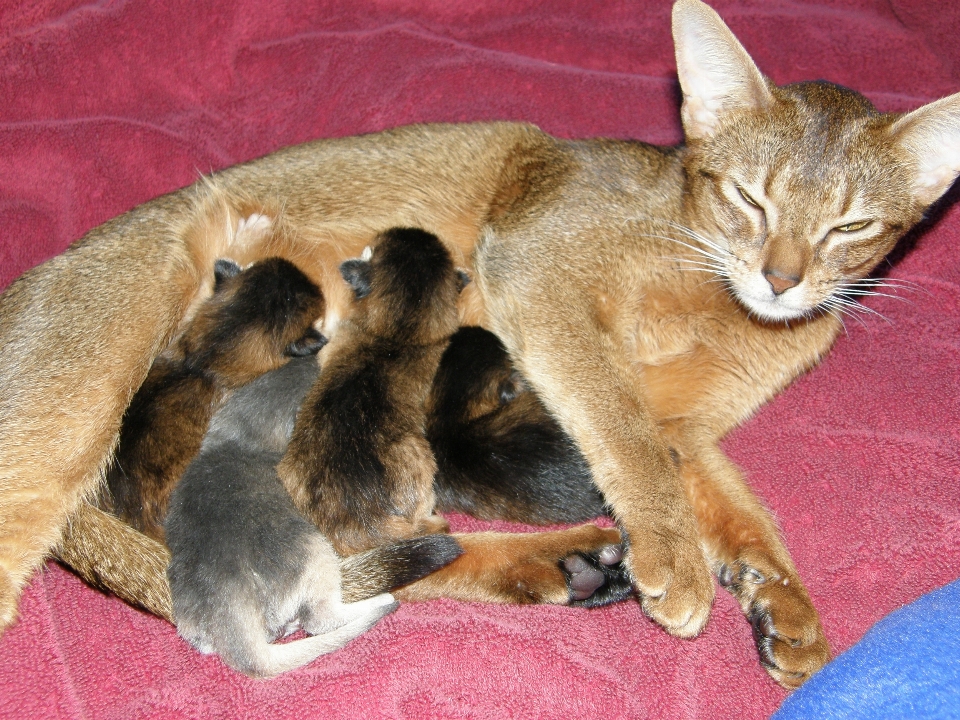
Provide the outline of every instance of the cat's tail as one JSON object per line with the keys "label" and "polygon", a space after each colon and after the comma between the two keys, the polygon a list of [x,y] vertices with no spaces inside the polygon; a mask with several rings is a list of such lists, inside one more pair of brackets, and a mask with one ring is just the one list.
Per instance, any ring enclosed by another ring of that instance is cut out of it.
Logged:
{"label": "cat's tail", "polygon": [[239,653],[225,652],[220,654],[225,661],[239,671],[256,678],[269,678],[293,670],[311,662],[320,656],[339,649],[369,629],[383,617],[393,611],[399,605],[391,594],[384,593],[365,600],[341,605],[336,612],[339,620],[346,620],[345,624],[328,631],[289,642],[269,643],[261,636],[254,638],[250,626],[244,629],[235,640],[239,640],[244,646]]}
{"label": "cat's tail", "polygon": [[371,598],[415,581],[445,566],[461,555],[463,550],[452,536],[441,534],[423,536],[375,548],[343,559],[340,564],[343,601],[350,602]]}

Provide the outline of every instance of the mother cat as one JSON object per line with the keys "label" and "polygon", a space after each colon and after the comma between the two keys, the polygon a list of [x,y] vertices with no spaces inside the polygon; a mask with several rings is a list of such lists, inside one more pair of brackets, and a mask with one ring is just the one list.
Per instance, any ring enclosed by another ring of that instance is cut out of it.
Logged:
{"label": "mother cat", "polygon": [[[194,220],[213,195],[245,213],[284,205],[334,312],[346,306],[334,269],[384,227],[417,224],[442,236],[476,269],[478,291],[464,313],[499,333],[532,385],[580,444],[632,545],[626,559],[647,613],[675,635],[694,635],[706,620],[713,591],[710,569],[734,591],[756,628],[762,658],[778,681],[794,686],[819,667],[828,655],[818,618],[769,517],[716,446],[719,439],[826,352],[841,325],[834,313],[852,283],[867,274],[960,171],[960,98],[950,98],[902,117],[879,115],[858,95],[818,83],[776,89],[764,79],[719,19],[698,1],[682,0],[674,14],[687,145],[677,150],[606,141],[559,142],[528,126],[506,124],[407,128],[374,136],[304,145],[222,173],[212,181],[154,201],[93,231],[70,251],[24,276],[0,300],[0,620],[12,621],[20,588],[49,549],[109,454],[124,407],[155,357],[210,287],[213,258],[227,253],[244,262],[270,250],[205,241]],[[303,262],[303,246],[287,250]]]}

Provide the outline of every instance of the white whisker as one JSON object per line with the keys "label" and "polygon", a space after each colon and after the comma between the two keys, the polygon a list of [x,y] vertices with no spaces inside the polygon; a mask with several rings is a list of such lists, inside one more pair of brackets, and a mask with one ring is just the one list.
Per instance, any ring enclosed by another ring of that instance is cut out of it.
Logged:
{"label": "white whisker", "polygon": [[853,317],[857,313],[867,314],[875,316],[883,320],[889,324],[894,324],[885,315],[861,303],[855,299],[844,297],[838,294],[830,298],[835,307],[842,308],[849,316]]}
{"label": "white whisker", "polygon": [[660,260],[677,263],[695,270],[707,271],[714,272],[718,274],[725,274],[725,267],[715,262],[711,263],[685,258],[660,256]]}

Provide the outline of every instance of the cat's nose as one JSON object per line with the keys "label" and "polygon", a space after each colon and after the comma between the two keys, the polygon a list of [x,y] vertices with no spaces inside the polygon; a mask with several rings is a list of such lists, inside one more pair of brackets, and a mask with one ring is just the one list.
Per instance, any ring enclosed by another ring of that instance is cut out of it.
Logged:
{"label": "cat's nose", "polygon": [[786,273],[777,269],[764,270],[764,276],[772,288],[775,295],[779,296],[791,288],[795,287],[799,284],[800,280],[799,276]]}

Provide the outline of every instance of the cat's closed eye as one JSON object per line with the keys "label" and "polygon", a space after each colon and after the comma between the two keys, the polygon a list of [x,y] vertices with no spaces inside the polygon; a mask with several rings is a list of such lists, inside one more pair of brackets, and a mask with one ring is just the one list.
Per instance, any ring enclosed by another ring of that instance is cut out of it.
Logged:
{"label": "cat's closed eye", "polygon": [[744,189],[741,186],[737,185],[735,187],[738,193],[743,200],[748,204],[758,209],[762,209],[762,206]]}

